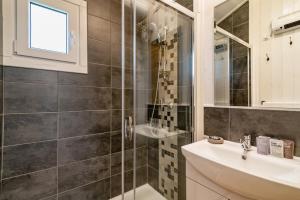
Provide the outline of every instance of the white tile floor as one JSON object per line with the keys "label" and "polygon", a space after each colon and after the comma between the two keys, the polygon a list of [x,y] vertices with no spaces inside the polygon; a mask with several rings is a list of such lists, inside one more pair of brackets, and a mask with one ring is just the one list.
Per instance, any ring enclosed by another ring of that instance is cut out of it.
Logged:
{"label": "white tile floor", "polygon": [[[136,200],[166,200],[162,195],[152,188],[149,184],[144,184],[146,185],[141,186],[136,189]],[[128,191],[130,192],[125,193],[125,200],[133,200],[133,191]],[[110,200],[122,200],[122,195],[115,197]]]}

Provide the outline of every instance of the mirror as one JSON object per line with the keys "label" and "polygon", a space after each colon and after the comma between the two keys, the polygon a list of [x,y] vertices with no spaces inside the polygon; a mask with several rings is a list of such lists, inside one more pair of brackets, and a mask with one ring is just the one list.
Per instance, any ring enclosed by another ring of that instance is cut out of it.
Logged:
{"label": "mirror", "polygon": [[215,29],[214,36],[215,40],[214,65],[214,81],[215,85],[214,100],[215,105],[266,107],[281,108],[300,108],[300,67],[298,66],[300,62],[300,56],[298,55],[300,51],[300,0],[278,0],[274,1],[270,0],[259,1],[255,0],[223,0],[222,3],[217,5],[214,10]]}
{"label": "mirror", "polygon": [[240,0],[229,0],[215,7],[215,22],[214,45],[214,90],[215,88],[214,97],[214,104],[221,106],[251,106],[251,79],[250,60],[249,29],[249,2]]}

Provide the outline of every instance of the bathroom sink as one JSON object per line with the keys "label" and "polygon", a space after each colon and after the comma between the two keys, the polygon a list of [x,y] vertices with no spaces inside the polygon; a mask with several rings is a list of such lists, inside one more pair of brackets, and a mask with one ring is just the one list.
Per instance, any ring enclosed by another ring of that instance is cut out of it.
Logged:
{"label": "bathroom sink", "polygon": [[300,200],[300,159],[298,158],[291,160],[262,155],[256,153],[256,148],[252,146],[252,150],[248,153],[246,161],[241,158],[242,150],[240,144],[227,141],[220,145],[209,144],[206,139],[198,142],[188,145],[182,147],[182,151],[188,162],[205,177],[224,188],[248,198],[258,200]]}
{"label": "bathroom sink", "polygon": [[167,131],[169,130],[165,128],[161,128],[153,127],[147,124],[144,124],[140,125],[136,125],[135,132],[136,130],[136,133],[147,137],[159,139],[168,137],[172,136],[177,135],[184,132],[185,131],[171,131],[173,132]]}

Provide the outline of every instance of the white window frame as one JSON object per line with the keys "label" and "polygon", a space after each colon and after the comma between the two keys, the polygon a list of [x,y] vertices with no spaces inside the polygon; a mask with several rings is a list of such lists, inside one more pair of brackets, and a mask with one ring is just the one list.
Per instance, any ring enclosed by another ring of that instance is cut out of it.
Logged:
{"label": "white window frame", "polygon": [[[29,68],[50,70],[70,72],[81,73],[87,73],[87,3],[83,0],[3,0],[3,27],[5,27],[3,30],[3,65],[10,66]],[[30,2],[42,5],[57,10],[65,11],[68,15],[68,32],[69,36],[68,47],[68,52],[67,54],[39,49],[30,48],[29,44],[30,30],[29,22]]]}

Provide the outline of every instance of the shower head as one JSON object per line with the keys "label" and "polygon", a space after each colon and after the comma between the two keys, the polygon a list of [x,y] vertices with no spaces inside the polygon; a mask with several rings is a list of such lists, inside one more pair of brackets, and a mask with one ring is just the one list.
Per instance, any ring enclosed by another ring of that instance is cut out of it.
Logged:
{"label": "shower head", "polygon": [[149,25],[149,31],[151,31],[153,35],[154,38],[158,40],[159,43],[161,39],[161,38],[158,28],[156,24],[157,23],[151,22]]}
{"label": "shower head", "polygon": [[153,32],[157,32],[158,29],[156,23],[152,22],[149,24],[149,30]]}

